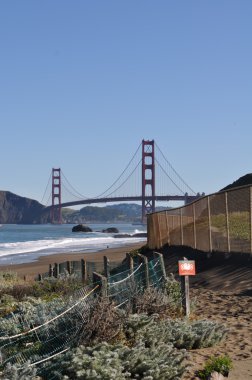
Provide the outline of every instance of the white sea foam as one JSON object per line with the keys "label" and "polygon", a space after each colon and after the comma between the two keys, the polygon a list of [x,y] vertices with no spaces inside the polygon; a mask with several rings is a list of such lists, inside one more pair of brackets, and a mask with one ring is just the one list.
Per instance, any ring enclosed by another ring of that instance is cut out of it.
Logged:
{"label": "white sea foam", "polygon": [[102,250],[109,246],[111,248],[121,246],[127,246],[127,245],[147,240],[143,238],[137,238],[125,237],[118,239],[108,236],[102,237],[72,238],[40,240],[10,243],[4,243],[0,244],[0,265],[12,263],[28,262],[36,260],[40,256],[44,256],[58,253],[71,252],[92,252]]}
{"label": "white sea foam", "polygon": [[130,225],[117,225],[121,238],[115,238],[113,235],[100,232],[108,226],[100,224],[90,226],[95,232],[82,234],[76,233],[72,234],[72,225],[4,225],[0,230],[0,265],[29,262],[36,260],[40,256],[52,255],[52,254],[69,252],[81,252],[85,253],[94,252],[105,249],[109,246],[110,248],[128,246],[137,242],[145,242],[147,238],[137,237],[127,237],[129,235],[145,232],[141,229],[136,229]]}

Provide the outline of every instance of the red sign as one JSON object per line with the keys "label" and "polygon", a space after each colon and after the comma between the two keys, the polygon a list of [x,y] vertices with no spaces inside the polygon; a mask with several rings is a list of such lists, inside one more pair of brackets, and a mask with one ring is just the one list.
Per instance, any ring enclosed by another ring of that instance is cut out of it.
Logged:
{"label": "red sign", "polygon": [[179,266],[179,275],[184,276],[191,275],[195,275],[196,272],[195,267],[195,261],[193,260],[182,260],[178,262]]}

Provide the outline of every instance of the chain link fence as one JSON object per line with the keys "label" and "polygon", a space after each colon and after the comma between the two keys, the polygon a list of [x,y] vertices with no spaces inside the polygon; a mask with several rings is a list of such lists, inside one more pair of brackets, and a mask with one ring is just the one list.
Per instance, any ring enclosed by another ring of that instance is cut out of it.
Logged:
{"label": "chain link fence", "polygon": [[235,252],[248,253],[252,254],[252,186],[249,185],[212,194],[201,198],[183,207],[172,209],[147,215],[148,243],[149,249],[158,249],[165,245],[179,245],[188,246],[201,251],[210,252],[214,251],[225,252]]}

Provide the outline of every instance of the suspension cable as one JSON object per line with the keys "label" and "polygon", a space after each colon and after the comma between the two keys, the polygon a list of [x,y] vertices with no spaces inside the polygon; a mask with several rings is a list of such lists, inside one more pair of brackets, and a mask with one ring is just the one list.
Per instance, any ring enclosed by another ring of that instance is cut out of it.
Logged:
{"label": "suspension cable", "polygon": [[45,189],[42,199],[40,203],[43,204],[44,198],[46,194],[47,190],[49,186],[49,181],[50,183],[52,176],[52,172],[49,177],[48,182]]}
{"label": "suspension cable", "polygon": [[[61,169],[61,171],[62,175],[65,180],[69,186],[70,186],[73,191],[81,197],[81,199],[88,199],[91,197],[87,197],[77,191],[70,183],[62,171]],[[74,194],[69,191],[70,194],[73,195],[74,195]],[[65,188],[66,190],[66,187]],[[75,196],[76,198],[76,195]]]}
{"label": "suspension cable", "polygon": [[[109,191],[120,179],[128,168],[129,166],[132,162],[138,152],[140,147],[143,144],[141,143],[140,143],[137,149],[132,158],[126,167],[121,174],[112,184],[109,188],[108,188],[102,193],[95,197],[95,198],[99,198],[101,197]],[[111,193],[109,195],[116,191],[117,189],[118,191],[118,188]],[[123,185],[125,183],[124,181]],[[120,185],[119,189],[121,187]]]}
{"label": "suspension cable", "polygon": [[171,164],[166,158],[161,150],[157,144],[156,142],[155,144],[157,147],[159,151],[160,152],[164,159],[173,171],[177,176],[184,184],[187,188],[191,190],[193,194],[194,193],[196,196],[196,193],[183,179],[174,168]]}
{"label": "suspension cable", "polygon": [[51,192],[48,197],[46,204],[46,207],[49,203],[50,198],[51,200],[52,193],[53,192]]}
{"label": "suspension cable", "polygon": [[[108,197],[110,196],[122,187],[127,181],[130,177],[136,170],[139,166],[142,161],[142,157],[139,162],[138,162],[136,166],[124,181],[123,183],[122,181],[122,184],[118,186],[115,190],[110,193],[105,196]],[[107,192],[102,193],[104,194]]]}
{"label": "suspension cable", "polygon": [[161,165],[157,159],[156,160],[157,163],[164,173],[164,174],[168,175],[167,176],[170,180],[181,193],[184,194],[183,190],[175,183],[165,170]]}
{"label": "suspension cable", "polygon": [[[63,182],[62,184],[62,188],[66,190],[68,194],[72,195],[73,197],[79,199],[79,200],[83,200],[83,197],[79,197],[75,195],[77,194],[75,194],[68,189],[64,184]],[[87,197],[86,199],[88,199]]]}

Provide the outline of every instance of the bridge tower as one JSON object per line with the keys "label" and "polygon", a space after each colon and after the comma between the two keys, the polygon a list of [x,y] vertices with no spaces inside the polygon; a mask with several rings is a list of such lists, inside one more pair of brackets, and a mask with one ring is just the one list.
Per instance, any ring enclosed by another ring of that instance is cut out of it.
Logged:
{"label": "bridge tower", "polygon": [[51,223],[54,224],[60,224],[62,223],[61,202],[61,169],[59,168],[53,168],[52,171],[52,198],[51,219]]}
{"label": "bridge tower", "polygon": [[146,214],[151,213],[155,211],[155,175],[154,144],[154,140],[142,140],[142,222],[146,222]]}

